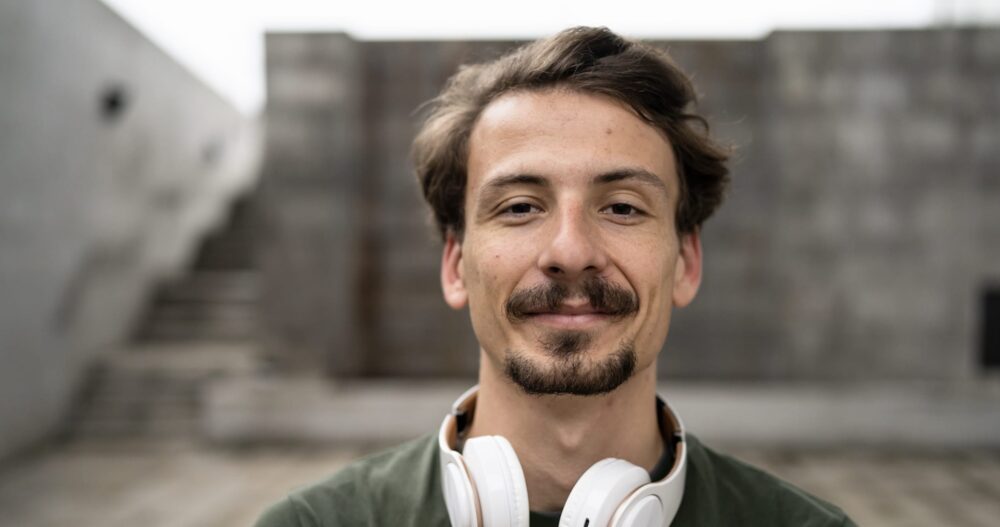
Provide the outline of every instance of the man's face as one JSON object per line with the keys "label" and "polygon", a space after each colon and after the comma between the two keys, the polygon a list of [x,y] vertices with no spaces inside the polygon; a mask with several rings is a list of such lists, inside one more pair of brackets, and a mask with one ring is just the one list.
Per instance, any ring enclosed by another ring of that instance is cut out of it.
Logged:
{"label": "man's face", "polygon": [[672,150],[665,136],[614,99],[564,90],[508,93],[486,106],[470,137],[464,235],[447,239],[442,262],[442,279],[446,301],[456,309],[469,305],[473,327],[488,360],[528,392],[589,394],[609,392],[634,374],[653,365],[667,334],[672,306],[684,306],[693,299],[700,281],[701,257],[697,234],[678,237],[674,223],[679,184]]}

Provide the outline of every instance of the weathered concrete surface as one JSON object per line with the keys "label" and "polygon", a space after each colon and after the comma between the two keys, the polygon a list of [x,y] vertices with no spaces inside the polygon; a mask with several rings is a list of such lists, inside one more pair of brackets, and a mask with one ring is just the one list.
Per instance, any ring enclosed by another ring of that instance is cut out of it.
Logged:
{"label": "weathered concrete surface", "polygon": [[[187,444],[102,443],[72,445],[48,450],[20,462],[0,468],[0,510],[4,510],[4,524],[22,527],[71,527],[95,525],[107,527],[188,527],[192,526],[241,527],[249,526],[267,505],[284,497],[290,490],[327,477],[350,460],[371,450],[333,444],[312,448],[219,449]],[[994,527],[1000,514],[1000,452],[991,449],[919,450],[893,448],[847,449],[742,448],[722,448],[738,457],[769,470],[819,496],[843,507],[859,525],[878,527]]]}
{"label": "weathered concrete surface", "polygon": [[116,526],[179,527],[205,526],[222,527],[249,527],[268,504],[278,500],[295,487],[319,480],[358,455],[357,448],[222,450],[187,444],[122,442],[116,443],[101,442],[74,445],[50,449],[0,469],[0,507],[4,512],[4,524],[22,527]]}
{"label": "weathered concrete surface", "polygon": [[[689,430],[708,441],[747,445],[787,445],[791,446],[892,445],[914,447],[963,447],[986,446],[1000,449],[1000,383],[997,379],[959,387],[950,383],[837,383],[828,385],[781,383],[755,384],[672,382],[660,385],[660,391],[680,414]],[[248,443],[279,441],[302,443],[396,441],[436,430],[450,405],[472,382],[392,380],[330,383],[318,378],[232,377],[208,385],[202,404],[202,430],[206,437],[222,443]]]}
{"label": "weathered concrete surface", "polygon": [[[678,42],[665,44],[704,94],[702,106],[722,140],[738,145],[730,200],[704,229],[705,271],[703,287],[694,305],[676,314],[659,369],[668,378],[819,380],[884,379],[967,380],[978,374],[981,290],[1000,280],[1000,136],[1000,28],[961,28],[918,31],[782,32],[751,42]],[[357,42],[348,47],[341,35],[275,34],[268,36],[269,102],[269,156],[315,158],[337,151],[339,161],[270,163],[264,178],[291,194],[301,185],[284,180],[287,170],[309,171],[315,193],[301,199],[273,200],[273,251],[298,263],[274,267],[269,279],[277,310],[268,324],[276,357],[294,362],[300,342],[309,343],[313,366],[343,376],[452,376],[473,374],[479,356],[466,314],[450,312],[441,300],[438,276],[439,254],[406,157],[417,123],[413,110],[435,95],[459,64],[493,56],[515,44],[510,42]],[[292,108],[325,106],[345,109],[334,118]],[[352,71],[314,66],[335,59],[350,62]],[[347,138],[330,126],[353,119]],[[324,141],[332,143],[314,151],[302,147]],[[348,165],[358,172],[352,177],[341,172]]]}
{"label": "weathered concrete surface", "polygon": [[359,257],[364,238],[365,176],[359,158],[365,128],[359,125],[364,87],[355,81],[362,76],[357,43],[343,35],[331,34],[308,39],[267,39],[268,72],[267,143],[259,200],[263,228],[260,234],[260,267],[262,274],[262,311],[268,330],[265,335],[267,345],[288,367],[353,375],[364,372],[362,312],[356,301],[358,289],[364,287],[361,274],[363,262]]}
{"label": "weathered concrete surface", "polygon": [[252,181],[258,151],[253,123],[97,0],[17,1],[0,2],[0,316],[0,457],[59,428],[85,364],[114,348],[129,332],[150,284],[184,265],[193,240],[216,220],[230,196]]}

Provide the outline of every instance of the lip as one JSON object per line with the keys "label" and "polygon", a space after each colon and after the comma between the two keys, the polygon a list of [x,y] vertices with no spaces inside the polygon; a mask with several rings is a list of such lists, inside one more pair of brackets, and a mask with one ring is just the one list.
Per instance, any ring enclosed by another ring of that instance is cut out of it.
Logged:
{"label": "lip", "polygon": [[609,315],[597,312],[590,311],[577,313],[567,312],[553,312],[539,313],[530,315],[529,321],[554,328],[572,330],[587,329],[604,323],[611,319]]}

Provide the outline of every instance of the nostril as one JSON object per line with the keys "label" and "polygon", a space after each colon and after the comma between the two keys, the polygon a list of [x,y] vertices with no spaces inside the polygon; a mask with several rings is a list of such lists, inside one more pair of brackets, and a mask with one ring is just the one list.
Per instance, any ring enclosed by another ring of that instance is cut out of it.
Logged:
{"label": "nostril", "polygon": [[553,274],[557,274],[562,273],[562,269],[556,266],[548,266],[548,271]]}

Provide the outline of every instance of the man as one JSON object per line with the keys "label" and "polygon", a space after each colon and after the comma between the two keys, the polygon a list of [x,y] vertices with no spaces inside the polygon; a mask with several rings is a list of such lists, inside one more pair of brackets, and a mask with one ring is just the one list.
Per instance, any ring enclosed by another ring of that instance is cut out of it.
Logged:
{"label": "man", "polygon": [[704,119],[691,112],[696,97],[688,80],[664,53],[601,29],[575,28],[533,43],[491,63],[467,67],[454,76],[438,99],[414,144],[415,169],[444,240],[441,279],[445,300],[454,309],[468,308],[480,348],[479,386],[460,400],[439,433],[355,463],[327,481],[298,492],[272,507],[259,522],[259,527],[366,525],[529,525],[818,526],[854,525],[840,510],[762,472],[706,448],[684,429],[664,403],[656,404],[656,359],[667,337],[672,308],[689,305],[699,289],[703,262],[699,228],[720,203],[728,177],[726,152],[709,139]]}

